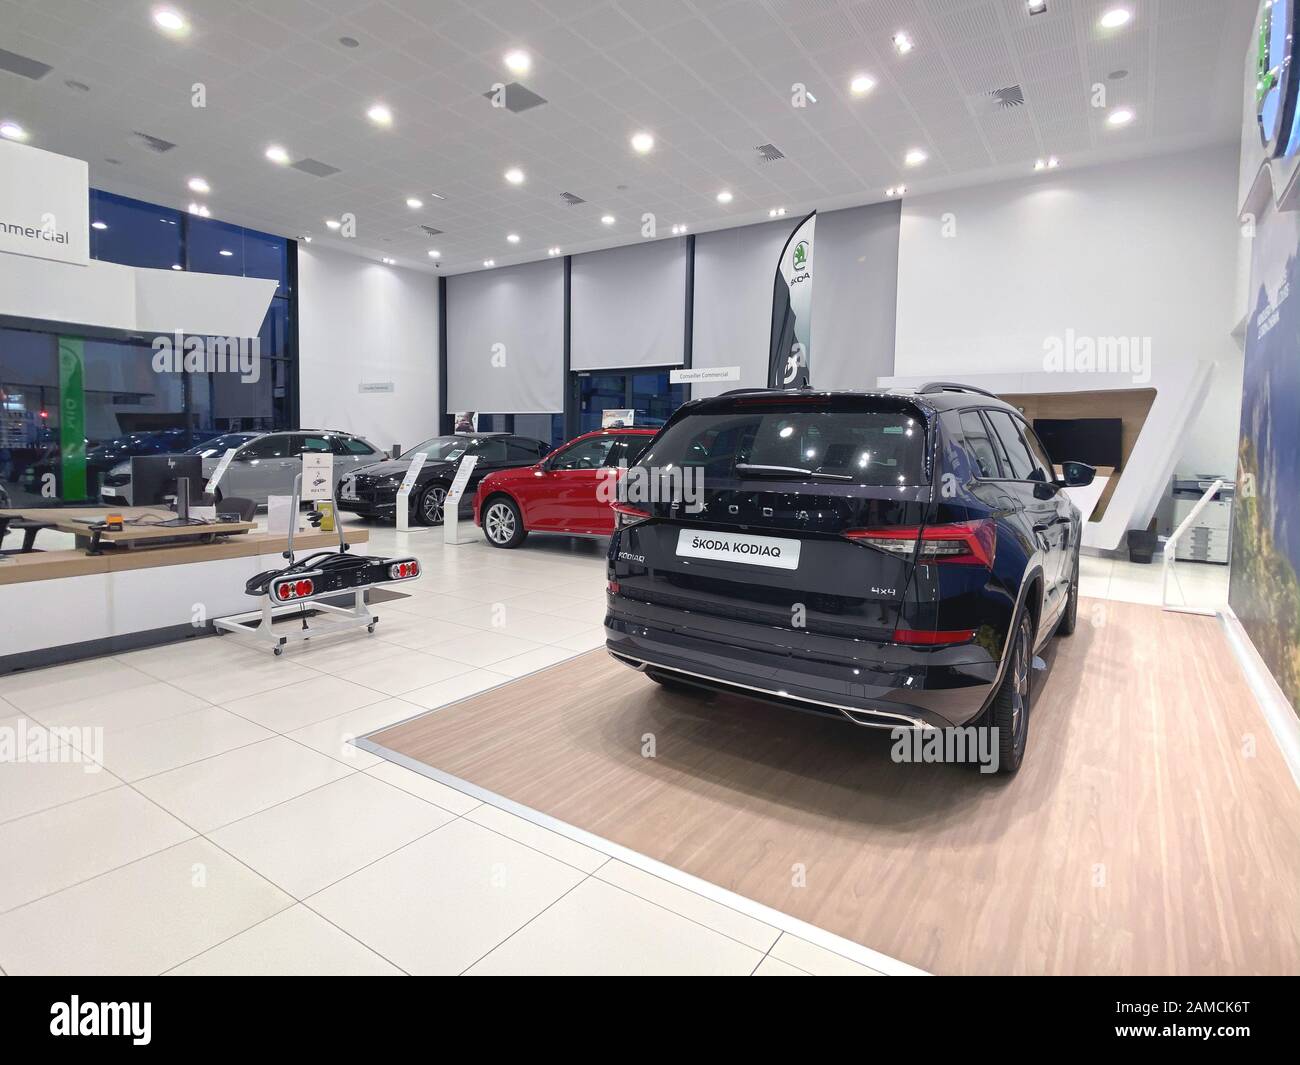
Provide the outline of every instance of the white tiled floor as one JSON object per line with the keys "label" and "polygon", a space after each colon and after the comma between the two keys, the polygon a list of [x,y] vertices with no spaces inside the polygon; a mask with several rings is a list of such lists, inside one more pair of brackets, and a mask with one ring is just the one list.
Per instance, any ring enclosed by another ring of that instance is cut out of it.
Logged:
{"label": "white tiled floor", "polygon": [[352,739],[602,645],[605,543],[534,537],[522,551],[498,552],[481,543],[444,547],[440,533],[370,528],[373,552],[418,554],[425,577],[402,589],[410,598],[380,604],[377,634],[290,648],[279,660],[233,636],[211,637],[0,679],[0,724],[102,729],[102,751],[73,732],[55,764],[0,764],[0,970],[21,973],[459,973],[540,972],[796,974],[869,969],[746,914],[355,747]]}
{"label": "white tiled floor", "polygon": [[[481,542],[446,548],[438,532],[403,533],[372,526],[371,551],[419,555],[425,576],[402,589],[410,598],[380,604],[377,634],[293,647],[279,660],[233,636],[215,637],[0,678],[0,724],[102,728],[102,750],[71,733],[52,764],[0,764],[0,969],[8,973],[468,973],[532,972],[804,974],[874,973],[864,965],[715,900],[353,746],[352,739],[602,645],[605,542],[533,537],[521,551],[495,551]],[[1085,557],[1081,591],[1095,597],[1159,603],[1159,567]],[[1222,568],[1184,565],[1178,570],[1186,595],[1213,605],[1227,596]]]}

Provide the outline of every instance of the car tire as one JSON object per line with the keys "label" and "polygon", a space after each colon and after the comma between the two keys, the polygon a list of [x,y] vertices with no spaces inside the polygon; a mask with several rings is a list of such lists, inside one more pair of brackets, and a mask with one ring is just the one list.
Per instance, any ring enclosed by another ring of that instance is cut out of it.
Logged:
{"label": "car tire", "polygon": [[1026,748],[1030,713],[1030,697],[1034,643],[1034,622],[1028,610],[1023,610],[1017,620],[1008,644],[1006,668],[996,693],[981,719],[979,727],[995,730],[994,740],[999,751],[998,774],[1013,775],[1021,766]]}
{"label": "car tire", "polygon": [[447,493],[447,485],[438,482],[434,482],[427,486],[419,496],[416,511],[417,522],[422,525],[431,526],[438,526],[443,524],[443,510]]}
{"label": "car tire", "polygon": [[522,515],[517,504],[509,496],[499,495],[490,498],[484,506],[481,520],[485,539],[493,547],[507,549],[518,547],[526,539],[528,532],[524,526]]}
{"label": "car tire", "polygon": [[1074,633],[1077,626],[1077,621],[1079,590],[1079,574],[1080,566],[1077,549],[1074,556],[1071,580],[1069,588],[1067,602],[1057,627],[1056,634],[1060,636],[1068,636]]}

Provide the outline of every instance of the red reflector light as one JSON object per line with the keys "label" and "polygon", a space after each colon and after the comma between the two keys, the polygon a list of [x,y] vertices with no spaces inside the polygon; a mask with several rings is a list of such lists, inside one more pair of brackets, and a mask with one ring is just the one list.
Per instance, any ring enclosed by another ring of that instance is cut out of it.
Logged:
{"label": "red reflector light", "polygon": [[314,591],[314,582],[309,579],[299,579],[297,580],[287,580],[275,586],[275,597],[281,601],[289,601],[302,599],[311,596]]}
{"label": "red reflector light", "polygon": [[620,590],[620,586],[619,582],[613,581],[607,581],[607,591],[611,594],[618,594]]}
{"label": "red reflector light", "polygon": [[969,642],[975,635],[975,629],[957,630],[916,630],[899,628],[894,631],[894,642],[904,644],[919,646],[931,646]]}
{"label": "red reflector light", "polygon": [[932,525],[924,527],[906,526],[881,529],[854,529],[843,532],[845,538],[869,545],[900,557],[910,557],[916,552],[918,562],[975,565],[992,569],[996,548],[996,526],[990,518],[969,522]]}
{"label": "red reflector light", "polygon": [[651,518],[652,514],[648,511],[623,503],[610,504],[615,513],[615,529],[623,529]]}
{"label": "red reflector light", "polygon": [[419,563],[413,559],[391,564],[388,568],[389,580],[401,580],[414,578],[419,575]]}

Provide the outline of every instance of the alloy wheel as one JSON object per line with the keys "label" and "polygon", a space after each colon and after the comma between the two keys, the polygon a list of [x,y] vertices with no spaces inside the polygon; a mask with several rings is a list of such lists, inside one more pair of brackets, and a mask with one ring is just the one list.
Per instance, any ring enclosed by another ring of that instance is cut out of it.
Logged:
{"label": "alloy wheel", "polygon": [[485,524],[488,536],[495,543],[501,544],[506,543],[514,536],[516,529],[516,521],[514,513],[510,506],[502,502],[498,502],[489,507],[485,519]]}
{"label": "alloy wheel", "polygon": [[1013,672],[1012,715],[1011,727],[1013,744],[1018,748],[1023,744],[1027,725],[1027,714],[1029,698],[1029,675],[1032,652],[1030,646],[1028,627],[1022,625],[1018,634],[1012,665]]}
{"label": "alloy wheel", "polygon": [[444,515],[444,506],[446,495],[446,490],[439,486],[433,486],[422,497],[422,515],[425,522],[430,525],[442,524]]}

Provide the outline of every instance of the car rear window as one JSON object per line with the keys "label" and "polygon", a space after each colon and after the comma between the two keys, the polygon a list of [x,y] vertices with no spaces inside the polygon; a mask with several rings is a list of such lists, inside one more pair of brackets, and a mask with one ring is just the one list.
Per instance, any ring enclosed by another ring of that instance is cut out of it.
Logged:
{"label": "car rear window", "polygon": [[[663,469],[671,465],[703,467],[705,479],[751,476],[751,471],[735,469],[737,463],[753,467],[786,467],[794,471],[808,471],[814,478],[876,486],[925,484],[925,425],[914,410],[881,411],[778,408],[764,407],[751,410],[690,414],[668,428],[636,465]],[[791,480],[804,474],[792,471]]]}

